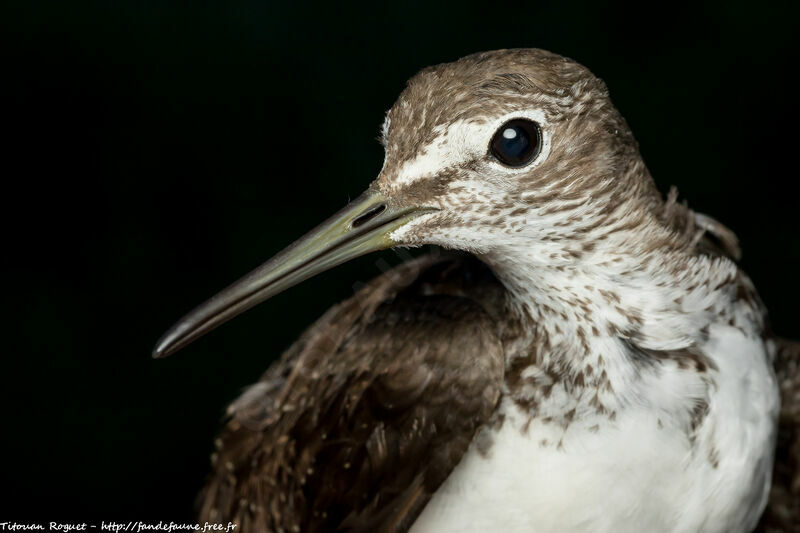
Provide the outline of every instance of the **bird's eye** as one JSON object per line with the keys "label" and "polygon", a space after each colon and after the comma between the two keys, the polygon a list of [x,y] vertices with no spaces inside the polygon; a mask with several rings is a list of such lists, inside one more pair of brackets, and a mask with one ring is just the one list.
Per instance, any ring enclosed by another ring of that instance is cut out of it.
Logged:
{"label": "bird's eye", "polygon": [[505,165],[511,167],[522,167],[534,160],[541,150],[541,132],[539,126],[535,122],[525,119],[513,119],[502,125],[495,134],[490,145],[490,153]]}

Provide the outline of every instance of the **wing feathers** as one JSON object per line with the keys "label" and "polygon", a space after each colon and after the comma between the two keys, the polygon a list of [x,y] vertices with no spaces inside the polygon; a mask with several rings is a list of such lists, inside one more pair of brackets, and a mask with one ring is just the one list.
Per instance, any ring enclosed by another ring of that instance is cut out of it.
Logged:
{"label": "wing feathers", "polygon": [[304,333],[262,380],[231,405],[231,419],[220,437],[212,474],[200,501],[203,519],[233,518],[242,524],[242,531],[406,531],[432,495],[460,460],[479,427],[490,417],[499,398],[503,380],[503,352],[486,302],[502,299],[471,299],[470,294],[487,294],[499,287],[493,279],[474,273],[477,263],[425,256],[382,275],[350,299],[333,308]]}
{"label": "wing feathers", "polygon": [[776,338],[777,348],[775,367],[781,393],[781,411],[779,421],[779,430],[772,486],[767,507],[756,531],[774,532],[797,531],[800,526],[800,343]]}

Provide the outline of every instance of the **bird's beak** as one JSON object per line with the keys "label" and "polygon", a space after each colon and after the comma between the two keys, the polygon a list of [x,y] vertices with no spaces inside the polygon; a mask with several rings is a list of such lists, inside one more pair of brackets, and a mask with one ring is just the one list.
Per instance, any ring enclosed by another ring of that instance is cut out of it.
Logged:
{"label": "bird's beak", "polygon": [[392,232],[422,214],[433,210],[428,208],[394,206],[391,200],[376,190],[370,189],[339,212],[265,263],[201,305],[182,318],[159,339],[153,351],[153,357],[164,357],[173,353],[232,318],[275,295],[323,271],[370,252],[388,248],[397,244],[389,236]]}

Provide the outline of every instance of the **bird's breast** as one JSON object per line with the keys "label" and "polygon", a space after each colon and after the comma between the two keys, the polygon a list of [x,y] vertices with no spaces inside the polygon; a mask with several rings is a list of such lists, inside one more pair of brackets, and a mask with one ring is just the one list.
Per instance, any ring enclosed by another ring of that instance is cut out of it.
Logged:
{"label": "bird's breast", "polygon": [[619,410],[613,420],[593,413],[584,416],[579,411],[568,425],[543,417],[533,417],[508,396],[503,397],[495,418],[503,423],[486,425],[460,463],[429,503],[411,530],[415,533],[442,532],[621,531],[749,531],[762,511],[770,480],[777,400],[771,393],[774,378],[766,362],[763,345],[732,330],[712,331],[712,349],[719,368],[707,415],[693,440],[679,423],[673,423],[646,401]]}

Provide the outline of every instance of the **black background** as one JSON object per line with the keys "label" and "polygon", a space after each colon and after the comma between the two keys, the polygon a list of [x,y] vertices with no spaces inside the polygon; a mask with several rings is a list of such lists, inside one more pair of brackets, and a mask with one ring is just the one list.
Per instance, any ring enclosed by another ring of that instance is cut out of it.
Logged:
{"label": "black background", "polygon": [[3,306],[1,483],[0,520],[49,519],[189,520],[225,404],[257,377],[309,322],[380,270],[377,260],[400,261],[391,252],[358,260],[289,290],[165,361],[148,357],[155,339],[184,312],[264,260],[360,193],[381,168],[382,150],[375,139],[385,111],[417,69],[478,51],[506,47],[541,47],[575,58],[604,78],[637,137],[647,163],[663,192],[674,183],[691,206],[728,224],[742,238],[745,266],[763,295],[778,334],[799,336],[797,264],[800,257],[796,165],[797,84],[789,81],[797,69],[796,12],[763,1],[752,7],[729,2],[638,9],[604,2],[545,4],[534,2],[376,2],[363,5],[250,2],[29,2],[4,2],[0,17],[1,173]]}

